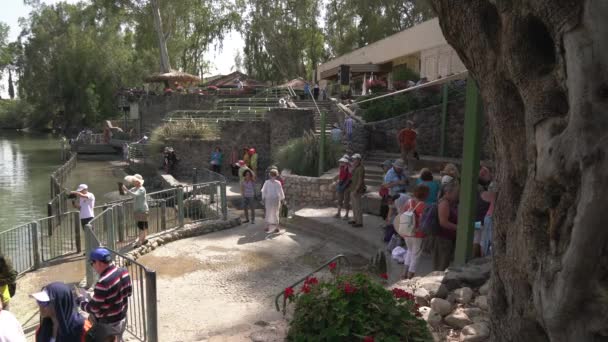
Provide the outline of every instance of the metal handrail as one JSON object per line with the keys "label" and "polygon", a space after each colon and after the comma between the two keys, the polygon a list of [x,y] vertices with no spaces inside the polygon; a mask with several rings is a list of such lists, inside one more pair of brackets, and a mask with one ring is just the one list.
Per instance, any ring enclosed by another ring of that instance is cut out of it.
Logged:
{"label": "metal handrail", "polygon": [[[294,283],[287,287],[293,288],[307,279],[312,275],[318,272],[326,267],[333,262],[337,260],[344,259],[348,265],[352,265],[351,264],[347,257],[343,253],[335,256],[326,262],[316,269]],[[283,309],[282,311],[285,315],[287,297],[286,299],[285,294],[284,290],[275,297],[275,307],[277,311],[281,311],[279,304],[279,298],[283,295]],[[339,265],[340,264],[336,265],[336,269],[339,269]]]}

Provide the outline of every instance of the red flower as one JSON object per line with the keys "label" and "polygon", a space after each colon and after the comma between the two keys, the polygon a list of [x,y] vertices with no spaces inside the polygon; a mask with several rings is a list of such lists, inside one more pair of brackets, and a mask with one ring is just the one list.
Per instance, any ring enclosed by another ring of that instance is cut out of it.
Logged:
{"label": "red flower", "polygon": [[294,288],[289,287],[285,288],[284,293],[285,298],[289,298],[293,296],[294,294],[294,290],[292,289]]}
{"label": "red flower", "polygon": [[315,277],[310,277],[305,280],[304,284],[313,285],[319,284],[318,283],[318,279]]}
{"label": "red flower", "polygon": [[408,300],[412,300],[412,302],[415,298],[412,294],[406,291],[399,288],[396,288],[392,289],[393,296],[397,298],[404,298]]}
{"label": "red flower", "polygon": [[310,285],[306,283],[302,286],[301,291],[301,292],[306,294],[309,293],[311,289],[310,290]]}
{"label": "red flower", "polygon": [[337,265],[337,263],[336,262],[332,262],[327,266],[329,266],[329,270],[332,271],[334,271],[336,269]]}
{"label": "red flower", "polygon": [[387,273],[383,273],[379,275],[380,277],[381,278],[386,280],[388,279],[388,275]]}
{"label": "red flower", "polygon": [[373,342],[375,341],[373,336],[365,336],[363,340],[363,342]]}
{"label": "red flower", "polygon": [[343,288],[345,293],[348,294],[353,294],[358,290],[355,287],[348,283],[344,283]]}

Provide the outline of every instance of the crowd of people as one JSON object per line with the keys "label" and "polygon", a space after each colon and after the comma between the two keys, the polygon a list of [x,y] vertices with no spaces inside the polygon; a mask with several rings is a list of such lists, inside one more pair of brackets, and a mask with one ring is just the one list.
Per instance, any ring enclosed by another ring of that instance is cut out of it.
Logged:
{"label": "crowd of people", "polygon": [[[108,249],[100,247],[91,251],[88,256],[89,264],[98,275],[99,279],[93,288],[92,294],[88,294],[85,290],[70,286],[62,282],[53,282],[43,287],[40,291],[29,295],[37,304],[39,311],[39,323],[34,334],[35,342],[79,342],[83,341],[102,342],[120,342],[125,331],[128,307],[128,299],[132,294],[133,290],[130,276],[127,269],[114,265],[112,253]],[[13,314],[9,310],[9,302],[3,298],[0,302],[0,342],[25,342],[26,338],[22,326]],[[4,256],[0,255],[0,290],[6,286],[3,282],[7,274],[16,274]]]}

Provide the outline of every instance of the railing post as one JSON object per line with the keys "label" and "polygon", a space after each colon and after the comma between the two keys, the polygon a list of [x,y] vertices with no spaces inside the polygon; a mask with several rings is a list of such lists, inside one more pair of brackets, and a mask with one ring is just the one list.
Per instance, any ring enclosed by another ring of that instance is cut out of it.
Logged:
{"label": "railing post", "polygon": [[124,242],[125,240],[125,230],[126,225],[125,214],[125,209],[123,205],[119,205],[114,208],[114,210],[116,210],[117,223],[118,241],[120,242]]}
{"label": "railing post", "polygon": [[463,153],[462,170],[458,214],[458,218],[457,237],[455,249],[455,258],[454,262],[455,266],[462,266],[467,262],[472,253],[472,244],[474,232],[475,215],[477,204],[477,182],[480,165],[480,147],[482,123],[482,106],[478,88],[474,79],[470,75],[467,80],[466,92]]}
{"label": "railing post", "polygon": [[158,342],[158,324],[157,301],[156,271],[151,271],[145,270],[146,294],[146,328],[149,342]]}
{"label": "railing post", "polygon": [[89,223],[84,227],[85,235],[85,248],[86,256],[84,262],[85,262],[86,276],[86,287],[89,288],[95,283],[95,275],[94,271],[89,263],[88,256],[93,249],[97,247],[94,241],[93,236],[92,227]]}
{"label": "railing post", "polygon": [[178,187],[176,192],[178,209],[178,225],[179,227],[183,227],[184,223],[184,216],[185,212],[184,207],[184,196],[183,187]]}
{"label": "railing post", "polygon": [[440,135],[440,147],[439,156],[445,156],[446,134],[447,122],[448,100],[448,91],[449,93],[448,83],[445,83],[442,88],[442,112],[441,116]]}
{"label": "railing post", "polygon": [[114,230],[113,213],[114,209],[112,208],[105,212],[104,217],[104,229],[106,230],[107,238],[106,247],[107,247],[112,250],[116,249],[115,248],[115,237]]}
{"label": "railing post", "polygon": [[39,248],[39,242],[38,238],[39,232],[39,222],[36,221],[31,224],[32,229],[31,230],[32,252],[33,250],[33,263],[34,269],[38,269],[40,267],[41,261],[41,252]]}
{"label": "railing post", "polygon": [[161,211],[161,230],[166,230],[166,202],[165,200],[161,200],[161,207],[160,205]]}
{"label": "railing post", "polygon": [[73,212],[72,215],[74,233],[76,245],[76,249],[78,253],[82,252],[82,239],[80,223],[79,218],[79,213],[77,212]]}
{"label": "railing post", "polygon": [[226,182],[220,182],[220,190],[221,204],[222,218],[223,220],[227,220],[227,214],[228,210],[227,205],[226,186]]}

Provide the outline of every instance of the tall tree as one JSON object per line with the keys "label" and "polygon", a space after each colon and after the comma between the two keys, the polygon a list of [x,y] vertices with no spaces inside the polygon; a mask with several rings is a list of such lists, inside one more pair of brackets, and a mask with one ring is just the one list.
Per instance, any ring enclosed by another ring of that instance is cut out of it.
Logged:
{"label": "tall tree", "polygon": [[165,34],[163,30],[162,20],[160,11],[159,0],[150,0],[151,4],[154,21],[154,25],[156,33],[158,39],[160,55],[160,73],[167,73],[171,71],[171,66],[168,52],[167,47],[166,38]]}
{"label": "tall tree", "polygon": [[493,341],[608,341],[608,213],[605,196],[608,186],[608,63],[608,2],[597,0],[572,1],[526,0],[497,1],[483,0],[432,0],[445,36],[478,83],[494,138],[499,194],[495,215],[494,252],[490,299]]}

